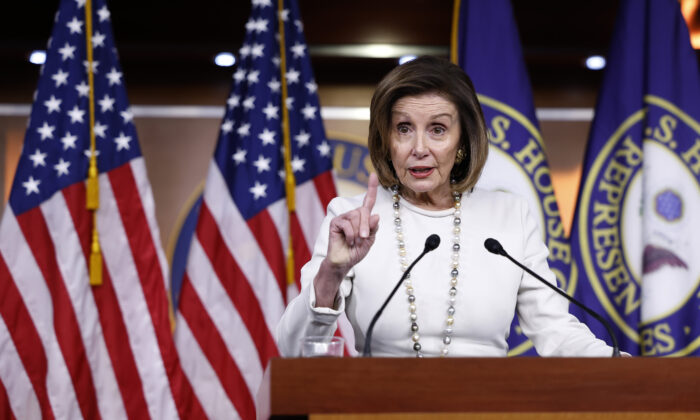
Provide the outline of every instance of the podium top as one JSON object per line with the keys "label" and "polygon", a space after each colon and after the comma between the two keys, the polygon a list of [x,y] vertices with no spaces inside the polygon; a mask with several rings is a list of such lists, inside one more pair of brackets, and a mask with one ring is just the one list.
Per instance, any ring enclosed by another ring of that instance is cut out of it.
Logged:
{"label": "podium top", "polygon": [[259,401],[271,415],[304,415],[314,413],[525,412],[700,412],[700,358],[667,359],[647,358],[456,358],[452,359],[376,358],[317,358],[313,359],[273,359],[268,367]]}

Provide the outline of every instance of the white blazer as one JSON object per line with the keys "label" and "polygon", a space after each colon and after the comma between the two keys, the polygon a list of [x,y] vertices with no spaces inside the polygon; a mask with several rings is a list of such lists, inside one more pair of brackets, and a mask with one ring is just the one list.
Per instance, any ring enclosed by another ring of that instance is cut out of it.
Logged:
{"label": "white blazer", "polygon": [[[548,253],[525,200],[511,194],[476,189],[462,196],[461,245],[452,341],[448,348],[450,356],[506,356],[508,349],[506,340],[514,313],[518,314],[523,331],[533,342],[539,354],[545,356],[592,356],[609,357],[613,351],[604,342],[595,338],[588,328],[568,312],[568,301],[502,257],[489,253],[482,245],[489,236],[499,240],[510,255],[552,283],[557,282],[547,263]],[[334,334],[339,314],[345,312],[354,330],[356,348],[361,352],[369,322],[401,276],[391,192],[379,187],[373,214],[380,214],[379,227],[374,244],[365,258],[350,271],[341,285],[334,309],[315,307],[313,280],[327,251],[330,219],[362,205],[363,196],[335,199],[330,203],[310,260],[302,269],[302,292],[288,306],[277,328],[278,347],[283,356],[299,356],[302,336]],[[440,247],[425,256],[414,268],[411,275],[416,301],[420,339],[425,356],[437,356],[441,352],[448,305],[453,237],[453,209],[434,211],[425,210],[400,200],[400,213],[409,263],[422,252],[426,238],[434,232],[441,237]],[[373,334],[372,351],[374,356],[415,357],[406,289],[402,285],[377,323]]]}

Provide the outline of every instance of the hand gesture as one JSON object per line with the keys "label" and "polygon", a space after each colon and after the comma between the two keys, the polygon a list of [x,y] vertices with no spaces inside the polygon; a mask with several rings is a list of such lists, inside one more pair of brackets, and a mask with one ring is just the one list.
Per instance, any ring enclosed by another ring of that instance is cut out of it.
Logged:
{"label": "hand gesture", "polygon": [[367,191],[362,206],[333,218],[330,224],[329,242],[327,258],[334,267],[341,268],[346,268],[346,272],[364,258],[374,242],[379,219],[379,215],[370,215],[376,200],[378,181],[375,174],[370,174]]}
{"label": "hand gesture", "polygon": [[328,251],[314,282],[317,298],[317,306],[330,306],[342,280],[349,270],[365,257],[374,242],[379,222],[379,215],[370,215],[376,200],[378,184],[377,176],[373,172],[369,178],[367,191],[362,205],[355,209],[335,217],[330,222]]}

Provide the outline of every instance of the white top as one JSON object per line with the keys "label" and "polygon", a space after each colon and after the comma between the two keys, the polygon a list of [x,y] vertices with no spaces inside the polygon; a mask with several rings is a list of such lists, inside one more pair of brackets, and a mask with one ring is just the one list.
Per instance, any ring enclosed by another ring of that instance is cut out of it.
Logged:
{"label": "white top", "polygon": [[[448,356],[506,356],[508,349],[506,340],[511,322],[516,311],[523,331],[533,342],[538,353],[544,356],[586,356],[609,357],[613,351],[604,342],[595,338],[588,328],[567,312],[569,302],[501,256],[488,253],[483,242],[490,237],[497,239],[511,256],[552,283],[557,282],[547,263],[548,253],[525,200],[511,194],[476,189],[462,196],[461,239],[459,272],[452,339]],[[302,292],[288,306],[277,328],[278,347],[284,357],[300,356],[300,337],[316,335],[331,336],[337,328],[337,317],[344,311],[353,327],[357,351],[362,351],[366,331],[373,316],[401,277],[398,249],[394,228],[391,191],[379,187],[373,213],[380,215],[379,227],[374,244],[364,259],[353,268],[342,282],[335,308],[315,308],[313,280],[327,251],[330,219],[362,205],[363,196],[336,198],[330,203],[310,260],[301,270]],[[450,283],[454,209],[431,211],[419,208],[402,199],[400,203],[400,213],[409,263],[422,252],[427,237],[434,232],[441,237],[440,247],[425,256],[412,270],[411,277],[415,291],[420,340],[425,356],[436,356],[440,354],[447,313]],[[415,357],[407,297],[403,284],[377,321],[373,334],[372,356]]]}

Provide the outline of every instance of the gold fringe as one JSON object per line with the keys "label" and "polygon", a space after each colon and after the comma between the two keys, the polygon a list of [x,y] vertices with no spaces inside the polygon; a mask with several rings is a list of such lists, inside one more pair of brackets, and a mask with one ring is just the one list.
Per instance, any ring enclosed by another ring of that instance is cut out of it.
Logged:
{"label": "gold fringe", "polygon": [[289,116],[286,104],[287,95],[286,70],[286,55],[284,25],[282,15],[284,8],[284,0],[278,0],[278,22],[280,49],[280,66],[282,94],[280,107],[282,111],[282,126],[284,150],[285,182],[285,186],[289,219],[289,235],[286,270],[287,282],[290,286],[295,283],[295,265],[291,227],[291,219],[295,210],[295,191],[296,183],[291,164],[291,141],[289,129]]}
{"label": "gold fringe", "polygon": [[92,211],[93,219],[93,224],[89,267],[90,285],[97,286],[102,284],[102,259],[99,242],[99,236],[97,226],[97,216],[96,212],[99,207],[99,193],[98,172],[96,154],[96,142],[94,129],[95,121],[95,105],[93,65],[92,34],[92,5],[91,0],[86,0],[85,4],[86,30],[86,48],[88,67],[87,71],[88,75],[89,93],[89,109],[90,159],[88,174],[86,197],[86,208]]}

